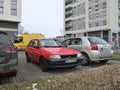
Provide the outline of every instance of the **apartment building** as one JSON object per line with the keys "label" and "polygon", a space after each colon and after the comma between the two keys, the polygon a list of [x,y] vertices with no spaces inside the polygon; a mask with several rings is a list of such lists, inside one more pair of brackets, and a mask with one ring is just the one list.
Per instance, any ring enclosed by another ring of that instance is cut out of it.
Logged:
{"label": "apartment building", "polygon": [[103,38],[114,47],[120,47],[120,0],[64,0],[64,33],[66,37],[71,37],[88,36],[97,36]]}
{"label": "apartment building", "polygon": [[4,31],[8,33],[10,37],[15,36],[13,35],[17,34],[19,26],[19,24],[21,20],[21,0],[0,0],[0,31]]}

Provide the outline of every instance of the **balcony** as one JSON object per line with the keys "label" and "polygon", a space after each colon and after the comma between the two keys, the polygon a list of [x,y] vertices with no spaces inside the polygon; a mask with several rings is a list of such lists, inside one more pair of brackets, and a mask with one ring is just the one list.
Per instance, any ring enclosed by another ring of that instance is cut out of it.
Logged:
{"label": "balcony", "polygon": [[65,27],[67,28],[71,28],[73,26],[72,22],[68,22],[70,23],[66,23]]}
{"label": "balcony", "polygon": [[72,7],[67,7],[65,10],[66,12],[72,10]]}
{"label": "balcony", "polygon": [[65,13],[65,17],[67,18],[72,16],[73,12],[74,11],[70,10]]}
{"label": "balcony", "polygon": [[72,4],[73,0],[66,0],[65,4],[66,6],[70,4]]}

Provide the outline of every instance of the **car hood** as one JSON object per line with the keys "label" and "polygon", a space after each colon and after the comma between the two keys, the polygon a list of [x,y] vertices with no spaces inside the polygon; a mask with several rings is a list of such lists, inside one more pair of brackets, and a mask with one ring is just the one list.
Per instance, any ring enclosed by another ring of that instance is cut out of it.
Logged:
{"label": "car hood", "polygon": [[51,54],[61,55],[65,55],[76,54],[80,53],[80,51],[70,48],[64,47],[58,47],[60,48],[57,47],[55,48],[43,48],[43,50]]}

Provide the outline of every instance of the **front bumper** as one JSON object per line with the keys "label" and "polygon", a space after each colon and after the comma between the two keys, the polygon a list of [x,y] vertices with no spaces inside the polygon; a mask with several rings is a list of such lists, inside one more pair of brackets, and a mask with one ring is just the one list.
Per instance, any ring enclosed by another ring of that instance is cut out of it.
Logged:
{"label": "front bumper", "polygon": [[0,74],[6,74],[17,71],[18,65],[17,59],[13,59],[8,62],[9,63],[4,64],[0,64]]}
{"label": "front bumper", "polygon": [[76,58],[63,58],[65,59],[53,60],[49,60],[47,59],[45,60],[47,67],[52,68],[56,68],[69,67],[75,66],[81,63],[83,59],[84,58],[78,58],[80,59]]}

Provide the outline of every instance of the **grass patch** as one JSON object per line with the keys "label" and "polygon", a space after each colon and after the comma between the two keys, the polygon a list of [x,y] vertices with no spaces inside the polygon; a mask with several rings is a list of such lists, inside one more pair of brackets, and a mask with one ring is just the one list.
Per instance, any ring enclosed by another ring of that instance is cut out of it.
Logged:
{"label": "grass patch", "polygon": [[48,78],[44,78],[39,80],[27,82],[20,83],[16,84],[2,85],[0,86],[0,90],[120,90],[120,65],[107,65],[100,67],[96,68],[86,71],[75,73],[68,74],[66,75],[62,75],[54,77]]}
{"label": "grass patch", "polygon": [[120,52],[114,52],[113,58],[115,59],[119,59],[120,61]]}

